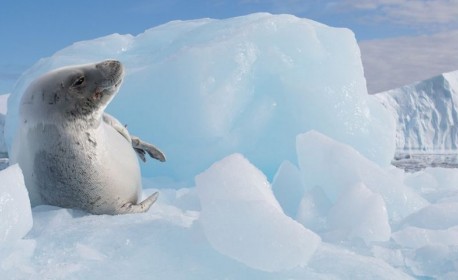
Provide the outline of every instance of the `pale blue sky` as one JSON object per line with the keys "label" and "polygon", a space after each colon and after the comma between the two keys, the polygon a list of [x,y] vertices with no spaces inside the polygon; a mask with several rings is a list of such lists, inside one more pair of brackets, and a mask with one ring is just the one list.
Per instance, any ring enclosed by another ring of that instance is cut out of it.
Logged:
{"label": "pale blue sky", "polygon": [[[406,68],[412,62],[416,71],[424,65],[425,71],[415,76],[413,69],[407,69],[405,74],[396,74],[393,79],[404,75],[407,81],[432,74],[458,69],[458,59],[446,57],[439,61],[423,53],[433,50],[453,57],[458,40],[458,0],[284,0],[130,0],[86,0],[70,1],[48,0],[32,1],[18,0],[12,1],[0,0],[0,93],[10,92],[17,77],[42,57],[50,56],[57,51],[77,41],[87,40],[115,33],[136,35],[151,27],[173,20],[183,20],[207,17],[214,18],[225,18],[257,12],[287,13],[316,20],[331,26],[348,27],[354,31],[358,40],[362,45],[363,58],[367,57],[369,71],[367,76],[369,85],[376,85],[373,90],[391,86],[384,79],[380,71],[391,72],[389,68],[400,69],[394,65],[379,65],[376,58],[386,55],[385,64],[392,56],[388,56],[386,48],[399,48],[393,63],[402,60],[402,67]],[[422,49],[416,50],[409,39],[416,40],[415,46],[421,45]],[[439,34],[442,41],[434,39]],[[373,81],[372,75],[378,79]]]}

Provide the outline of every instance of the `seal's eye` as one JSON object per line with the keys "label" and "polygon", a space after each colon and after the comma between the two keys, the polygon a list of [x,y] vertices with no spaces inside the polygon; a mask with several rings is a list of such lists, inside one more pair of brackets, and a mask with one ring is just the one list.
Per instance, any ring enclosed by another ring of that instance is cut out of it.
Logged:
{"label": "seal's eye", "polygon": [[85,79],[84,77],[80,77],[80,78],[76,80],[73,84],[73,86],[78,86],[82,85],[85,80]]}

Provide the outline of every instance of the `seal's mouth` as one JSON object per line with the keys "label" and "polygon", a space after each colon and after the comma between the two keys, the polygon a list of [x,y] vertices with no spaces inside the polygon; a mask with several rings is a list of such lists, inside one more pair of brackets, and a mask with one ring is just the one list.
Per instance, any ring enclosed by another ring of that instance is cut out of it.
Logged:
{"label": "seal's mouth", "polygon": [[96,90],[92,98],[92,99],[96,101],[100,100],[103,96],[103,91],[98,91]]}
{"label": "seal's mouth", "polygon": [[122,83],[123,79],[121,77],[115,84],[107,87],[97,87],[92,97],[92,98],[94,101],[98,101],[102,99],[105,95],[106,96],[110,97],[116,94],[119,89],[119,88]]}

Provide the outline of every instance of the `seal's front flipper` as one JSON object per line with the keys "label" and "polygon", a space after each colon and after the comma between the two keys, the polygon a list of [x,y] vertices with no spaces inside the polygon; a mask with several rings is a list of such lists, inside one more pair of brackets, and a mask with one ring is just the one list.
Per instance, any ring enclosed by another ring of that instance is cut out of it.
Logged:
{"label": "seal's front flipper", "polygon": [[117,119],[107,113],[104,113],[102,117],[102,119],[104,122],[112,127],[119,133],[129,142],[131,142],[131,138],[127,129],[126,126],[122,125]]}
{"label": "seal's front flipper", "polygon": [[143,161],[146,161],[145,156],[147,152],[151,157],[160,161],[163,162],[166,160],[165,156],[158,148],[151,144],[143,141],[137,137],[131,135],[132,142],[132,146],[139,156]]}
{"label": "seal's front flipper", "polygon": [[145,154],[146,154],[145,150],[144,150],[137,148],[134,147],[134,149],[137,154],[143,162],[146,162],[146,159]]}
{"label": "seal's front flipper", "polygon": [[160,193],[156,192],[155,192],[143,201],[141,203],[137,204],[127,203],[122,206],[118,214],[142,213],[148,211],[151,206],[155,203]]}

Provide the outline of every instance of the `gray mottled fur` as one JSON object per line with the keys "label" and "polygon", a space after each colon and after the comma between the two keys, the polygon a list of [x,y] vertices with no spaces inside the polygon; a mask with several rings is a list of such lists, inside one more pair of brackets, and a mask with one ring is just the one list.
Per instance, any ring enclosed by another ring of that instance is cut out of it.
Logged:
{"label": "gray mottled fur", "polygon": [[21,108],[21,121],[19,145],[16,149],[16,157],[23,170],[26,185],[33,199],[42,203],[69,208],[78,208],[94,214],[119,214],[145,212],[157,200],[157,192],[140,203],[141,187],[141,178],[135,151],[143,160],[146,153],[159,160],[164,161],[165,157],[156,147],[130,135],[125,127],[113,117],[102,112],[119,89],[123,75],[122,65],[116,61],[105,61],[95,64],[60,69],[45,75],[29,87],[23,98]]}

